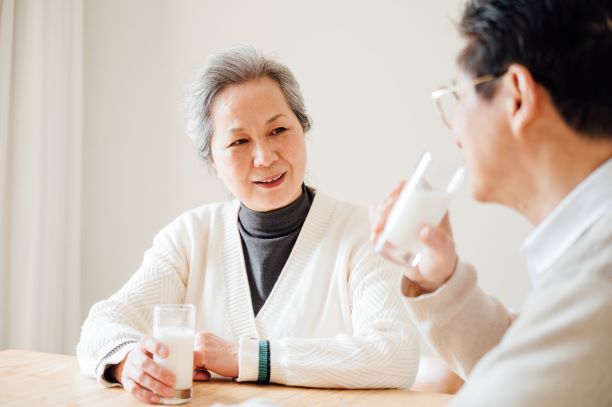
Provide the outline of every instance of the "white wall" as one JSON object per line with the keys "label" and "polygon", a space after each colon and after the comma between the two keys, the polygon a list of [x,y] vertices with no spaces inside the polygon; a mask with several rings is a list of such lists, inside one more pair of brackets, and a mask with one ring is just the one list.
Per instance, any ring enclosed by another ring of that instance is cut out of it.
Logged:
{"label": "white wall", "polygon": [[[185,133],[181,107],[184,88],[209,53],[234,44],[251,44],[280,59],[293,70],[301,84],[315,126],[310,135],[308,182],[336,197],[368,206],[383,196],[394,184],[407,175],[422,150],[450,151],[453,147],[450,134],[440,123],[429,95],[434,88],[451,80],[454,73],[454,59],[460,44],[452,23],[459,15],[459,1],[405,2],[393,0],[363,1],[217,1],[87,0],[84,8],[85,52],[84,66],[85,110],[83,225],[83,310],[117,290],[137,268],[156,231],[184,210],[208,202],[228,199],[229,193],[199,162]],[[465,192],[453,205],[453,221],[460,255],[478,266],[482,285],[510,306],[519,307],[528,291],[528,281],[518,248],[529,230],[527,223],[505,208],[474,203]]]}

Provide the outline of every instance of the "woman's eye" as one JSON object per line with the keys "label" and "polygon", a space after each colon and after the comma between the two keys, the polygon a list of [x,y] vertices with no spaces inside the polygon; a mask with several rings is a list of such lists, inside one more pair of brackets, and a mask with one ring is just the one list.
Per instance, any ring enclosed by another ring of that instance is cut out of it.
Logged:
{"label": "woman's eye", "polygon": [[238,146],[244,144],[248,142],[246,139],[239,139],[234,141],[228,146],[231,147]]}
{"label": "woman's eye", "polygon": [[277,128],[276,128],[272,131],[272,135],[278,135],[286,131],[287,129],[283,127],[279,127]]}

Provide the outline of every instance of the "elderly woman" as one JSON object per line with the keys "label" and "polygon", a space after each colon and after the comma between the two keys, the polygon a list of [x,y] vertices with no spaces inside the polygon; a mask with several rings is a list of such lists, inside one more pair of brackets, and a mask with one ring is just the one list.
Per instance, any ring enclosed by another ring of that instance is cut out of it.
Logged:
{"label": "elderly woman", "polygon": [[[311,126],[297,82],[288,68],[248,47],[236,47],[212,56],[198,77],[189,97],[191,135],[200,153],[237,200],[202,206],[181,215],[158,234],[135,275],[115,295],[93,306],[83,326],[77,353],[82,371],[106,386],[120,385],[141,399],[152,403],[172,394],[173,374],[152,361],[153,353],[165,358],[169,349],[146,334],[151,332],[153,305],[163,303],[192,303],[197,309],[194,380],[208,380],[209,372],[243,381],[262,381],[257,371],[269,371],[269,377],[263,380],[288,385],[319,387],[370,388],[408,387],[412,384],[418,367],[418,337],[401,302],[397,268],[373,252],[368,243],[368,216],[365,210],[332,199],[320,191],[304,185],[306,162],[305,134]],[[259,345],[267,346],[270,357],[259,359]]]}

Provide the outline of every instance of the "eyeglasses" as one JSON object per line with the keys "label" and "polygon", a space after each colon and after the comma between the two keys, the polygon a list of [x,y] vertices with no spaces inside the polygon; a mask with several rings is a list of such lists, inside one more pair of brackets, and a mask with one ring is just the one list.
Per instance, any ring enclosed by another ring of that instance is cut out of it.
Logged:
{"label": "eyeglasses", "polygon": [[438,115],[445,125],[450,128],[452,127],[452,120],[460,99],[458,91],[468,88],[472,86],[477,86],[491,81],[500,77],[500,76],[489,74],[475,78],[464,84],[458,84],[454,83],[451,85],[442,87],[431,93],[431,98],[435,101]]}

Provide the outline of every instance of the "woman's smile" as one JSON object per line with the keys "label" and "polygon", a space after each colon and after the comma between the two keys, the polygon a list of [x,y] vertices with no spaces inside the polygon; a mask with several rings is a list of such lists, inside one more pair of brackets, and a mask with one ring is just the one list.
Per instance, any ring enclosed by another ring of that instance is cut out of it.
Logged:
{"label": "woman's smile", "polygon": [[256,181],[253,182],[260,187],[268,189],[273,188],[279,186],[284,182],[286,173],[288,172],[283,172],[279,174],[278,174]]}

